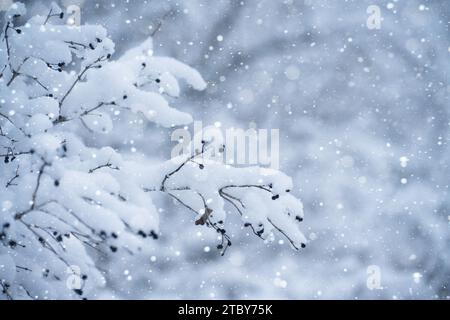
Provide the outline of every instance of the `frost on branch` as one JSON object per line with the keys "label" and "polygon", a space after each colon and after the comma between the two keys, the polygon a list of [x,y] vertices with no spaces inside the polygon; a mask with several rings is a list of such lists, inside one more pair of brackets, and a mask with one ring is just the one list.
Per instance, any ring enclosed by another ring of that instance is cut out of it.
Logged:
{"label": "frost on branch", "polygon": [[192,120],[191,115],[170,106],[169,101],[180,94],[178,79],[183,79],[196,90],[203,90],[207,85],[197,71],[171,58],[154,56],[151,39],[125,53],[120,59],[112,60],[114,45],[101,26],[70,27],[62,24],[62,11],[54,4],[47,16],[35,16],[24,25],[16,25],[17,18],[25,13],[25,7],[17,2],[7,11],[0,38],[0,264],[0,297],[9,299],[20,298],[40,299],[49,298],[96,298],[96,289],[106,285],[108,272],[99,268],[97,261],[120,259],[124,256],[145,252],[148,242],[158,239],[159,217],[151,197],[156,192],[165,194],[194,214],[193,223],[210,227],[218,232],[223,240],[217,247],[223,255],[232,241],[225,228],[226,212],[234,211],[242,217],[243,225],[260,238],[267,239],[275,231],[286,237],[295,249],[302,248],[307,241],[296,226],[303,218],[302,203],[289,193],[292,188],[291,179],[279,172],[260,168],[234,168],[212,161],[205,152],[210,145],[204,141],[202,150],[190,157],[180,157],[156,166],[147,157],[137,160],[114,148],[88,139],[91,132],[109,135],[118,130],[125,132],[129,114],[166,127],[189,124]]}

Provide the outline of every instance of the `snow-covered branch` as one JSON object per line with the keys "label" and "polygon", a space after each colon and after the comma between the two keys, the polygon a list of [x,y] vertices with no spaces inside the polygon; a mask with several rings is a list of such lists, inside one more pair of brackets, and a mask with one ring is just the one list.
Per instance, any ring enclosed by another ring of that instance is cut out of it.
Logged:
{"label": "snow-covered branch", "polygon": [[[152,193],[164,193],[187,210],[195,214],[192,224],[209,227],[220,235],[222,241],[216,246],[223,255],[232,242],[225,228],[227,210],[235,210],[258,237],[266,240],[276,231],[286,237],[295,249],[303,247],[307,241],[296,225],[303,219],[302,203],[288,192],[292,189],[292,180],[281,172],[256,167],[235,168],[215,162],[206,153],[210,142],[204,141],[202,149],[191,156],[181,156],[158,165],[151,165],[148,158],[137,159],[107,144],[86,143],[91,133],[107,135],[126,123],[129,116],[137,116],[144,120],[166,127],[190,124],[192,116],[169,105],[169,99],[180,95],[179,78],[183,79],[196,90],[203,90],[207,85],[197,71],[171,58],[154,56],[151,38],[113,61],[114,45],[102,27],[89,25],[74,27],[61,24],[62,11],[54,5],[47,16],[34,16],[24,26],[16,27],[17,17],[25,15],[25,5],[16,2],[7,13],[0,51],[0,156],[3,160],[0,165],[0,272],[1,296],[8,299],[21,298],[90,297],[93,288],[104,286],[108,274],[97,265],[97,259],[119,259],[124,255],[139,254],[150,241],[159,239],[159,214],[152,201]],[[80,269],[80,285],[73,286],[66,283],[67,274]]]}

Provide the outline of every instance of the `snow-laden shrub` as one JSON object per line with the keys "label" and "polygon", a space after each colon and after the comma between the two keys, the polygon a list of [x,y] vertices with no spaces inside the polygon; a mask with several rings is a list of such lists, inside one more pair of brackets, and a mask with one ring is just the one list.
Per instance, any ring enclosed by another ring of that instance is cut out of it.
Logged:
{"label": "snow-laden shrub", "polygon": [[86,25],[79,27],[62,24],[63,12],[55,5],[47,16],[36,16],[20,27],[16,22],[26,13],[24,4],[15,3],[6,13],[1,35],[0,60],[0,298],[96,298],[96,289],[105,285],[108,271],[100,269],[97,261],[120,259],[124,255],[142,254],[150,241],[158,240],[158,211],[152,203],[152,195],[162,192],[193,214],[192,223],[208,227],[219,235],[221,241],[217,247],[222,256],[231,244],[231,238],[225,228],[227,209],[241,215],[244,226],[263,239],[271,238],[274,231],[288,239],[294,249],[305,247],[306,239],[296,226],[303,218],[302,203],[288,192],[293,188],[291,179],[279,171],[256,167],[238,168],[224,165],[209,158],[207,151],[214,141],[202,141],[202,148],[190,156],[181,156],[156,165],[144,157],[133,156],[112,145],[106,145],[90,137],[93,132],[105,135],[125,134],[133,118],[167,127],[190,124],[191,115],[171,107],[168,101],[181,93],[177,79],[182,78],[196,90],[203,90],[207,85],[197,71],[171,58],[154,56],[151,38],[113,61],[114,45],[101,26]]}

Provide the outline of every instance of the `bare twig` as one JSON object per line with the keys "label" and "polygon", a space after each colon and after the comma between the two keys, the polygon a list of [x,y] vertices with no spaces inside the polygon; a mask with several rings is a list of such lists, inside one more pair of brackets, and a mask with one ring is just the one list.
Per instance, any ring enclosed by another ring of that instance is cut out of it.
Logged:
{"label": "bare twig", "polygon": [[78,74],[76,78],[59,102],[59,105],[60,117],[62,117],[61,113],[63,104],[66,99],[70,94],[75,87],[78,82],[80,81],[87,71],[93,68],[98,66],[97,63],[104,61],[108,59],[108,56],[102,56],[98,58],[93,62],[84,67],[82,71]]}
{"label": "bare twig", "polygon": [[36,200],[37,194],[39,190],[41,183],[41,179],[45,168],[50,165],[50,164],[44,161],[39,170],[36,183],[35,188],[32,194],[32,204],[30,209],[33,210],[35,209],[36,205]]}
{"label": "bare twig", "polygon": [[18,185],[13,182],[18,178],[19,178],[19,164],[16,169],[15,174],[6,184],[6,188],[7,188],[11,186],[16,186]]}
{"label": "bare twig", "polygon": [[58,18],[63,19],[64,15],[64,12],[62,11],[59,13],[53,13],[53,8],[51,8],[43,24],[44,25],[46,25],[50,18],[53,17],[60,17]]}
{"label": "bare twig", "polygon": [[54,9],[51,8],[43,24],[43,25],[47,25],[46,24],[50,18],[52,13],[52,10]]}
{"label": "bare twig", "polygon": [[2,289],[2,294],[3,292],[8,300],[13,300],[13,298],[9,291],[9,284],[8,284],[3,280],[0,279],[0,286]]}
{"label": "bare twig", "polygon": [[89,173],[92,173],[100,169],[105,168],[109,168],[113,170],[120,170],[120,168],[116,166],[113,166],[109,161],[105,164],[103,164],[98,166],[94,168],[89,170]]}
{"label": "bare twig", "polygon": [[163,191],[163,193],[166,189],[166,183],[169,178],[181,170],[187,163],[191,161],[195,158],[199,156],[204,154],[207,149],[206,145],[206,141],[202,143],[202,148],[201,152],[193,154],[193,155],[189,157],[184,161],[174,170],[168,174],[166,174],[162,182],[161,183],[160,191]]}
{"label": "bare twig", "polygon": [[32,154],[32,152],[31,151],[15,152],[11,151],[4,154],[0,154],[0,157],[4,158],[7,157],[11,157],[13,158],[21,155],[25,155]]}
{"label": "bare twig", "polygon": [[0,117],[1,117],[5,119],[9,122],[24,135],[27,136],[26,132],[23,129],[23,128],[17,126],[11,119],[11,118],[4,114],[0,112]]}
{"label": "bare twig", "polygon": [[172,14],[172,11],[169,11],[165,13],[162,18],[158,21],[157,25],[153,31],[152,30],[151,37],[154,37],[160,30],[164,21],[168,16]]}
{"label": "bare twig", "polygon": [[[299,250],[299,249],[295,244],[293,240],[280,228],[273,223],[270,218],[267,218],[267,219],[272,225],[275,229],[276,229],[282,234],[286,237],[293,247],[297,250]],[[303,249],[305,246],[306,245],[302,243],[301,245]]]}

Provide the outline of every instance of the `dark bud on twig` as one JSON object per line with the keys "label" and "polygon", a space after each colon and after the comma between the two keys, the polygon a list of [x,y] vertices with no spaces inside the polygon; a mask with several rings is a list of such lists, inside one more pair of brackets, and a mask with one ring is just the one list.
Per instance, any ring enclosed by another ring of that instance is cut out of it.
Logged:
{"label": "dark bud on twig", "polygon": [[89,48],[93,50],[95,49],[92,43],[89,43]]}
{"label": "dark bud on twig", "polygon": [[62,19],[64,18],[64,12],[62,12],[59,14],[59,18]]}
{"label": "dark bud on twig", "polygon": [[303,220],[303,218],[297,215],[295,219],[300,222],[304,221]]}
{"label": "dark bud on twig", "polygon": [[54,186],[57,187],[61,184],[60,183],[59,180],[55,180],[54,182]]}
{"label": "dark bud on twig", "polygon": [[99,234],[99,235],[104,241],[107,237],[107,235],[105,231],[103,230],[101,230]]}
{"label": "dark bud on twig", "polygon": [[74,289],[73,291],[77,294],[81,296],[83,293],[84,292],[80,289]]}
{"label": "dark bud on twig", "polygon": [[113,246],[110,246],[110,250],[113,252],[117,252],[117,247]]}
{"label": "dark bud on twig", "polygon": [[204,165],[203,164],[199,164],[199,169],[202,170],[204,169]]}
{"label": "dark bud on twig", "polygon": [[139,230],[138,232],[138,236],[139,235],[144,238],[147,238],[147,234],[144,234],[146,233],[141,230]]}
{"label": "dark bud on twig", "polygon": [[279,197],[279,195],[274,195],[273,197],[272,195],[272,200],[277,200]]}
{"label": "dark bud on twig", "polygon": [[14,30],[18,33],[16,34],[21,34],[22,32],[22,30],[20,29],[16,29]]}
{"label": "dark bud on twig", "polygon": [[152,230],[149,235],[154,239],[156,240],[160,237],[155,233],[155,231]]}

